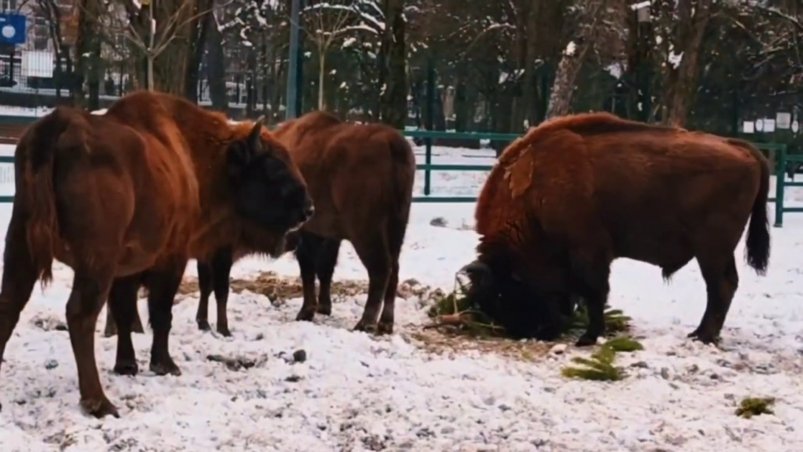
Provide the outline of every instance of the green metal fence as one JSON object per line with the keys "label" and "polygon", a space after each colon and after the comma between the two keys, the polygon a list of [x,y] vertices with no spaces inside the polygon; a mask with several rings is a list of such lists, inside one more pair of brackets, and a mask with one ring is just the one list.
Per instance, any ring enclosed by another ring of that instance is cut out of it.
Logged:
{"label": "green metal fence", "polygon": [[[0,156],[0,164],[13,164],[14,162],[14,157],[12,156]],[[0,204],[5,203],[9,203],[13,202],[14,196],[5,195],[1,195],[0,198]]]}
{"label": "green metal fence", "polygon": [[[782,227],[784,213],[803,212],[803,207],[787,207],[785,204],[785,197],[786,187],[803,187],[803,182],[786,181],[786,167],[788,162],[803,162],[803,154],[793,154],[789,155],[787,152],[787,146],[782,144],[777,144],[775,149],[776,163],[776,196],[770,199],[771,202],[775,202],[775,227]],[[763,150],[767,146],[763,147],[759,144],[758,146]]]}
{"label": "green metal fence", "polygon": [[[520,137],[518,134],[498,133],[455,132],[415,130],[406,130],[402,133],[409,138],[424,139],[425,153],[425,159],[424,163],[416,165],[417,169],[424,171],[424,194],[413,198],[413,202],[434,203],[476,203],[477,197],[461,196],[438,196],[432,194],[433,190],[431,177],[433,172],[440,171],[488,171],[492,169],[493,165],[445,164],[432,164],[432,152],[433,140],[441,139],[456,140],[485,140],[509,143]],[[785,202],[785,193],[786,187],[803,187],[803,182],[786,181],[785,176],[787,162],[803,162],[803,154],[788,154],[787,144],[779,143],[754,143],[755,146],[766,153],[775,160],[776,187],[776,197],[772,197],[767,201],[776,203],[774,226],[782,227],[784,213],[803,212],[803,207],[786,207]],[[0,116],[0,133],[10,127],[30,124],[36,118],[28,116]],[[15,159],[11,156],[0,156],[0,164],[13,164]],[[8,203],[13,202],[13,196],[0,196],[0,203]]]}
{"label": "green metal fence", "polygon": [[[412,131],[408,130],[403,133],[410,138],[425,139],[425,163],[417,165],[417,169],[424,170],[425,179],[424,184],[424,195],[412,198],[414,202],[437,203],[476,203],[477,197],[455,196],[432,196],[431,173],[435,171],[489,171],[494,166],[490,165],[432,164],[432,140],[441,138],[456,139],[470,139],[511,142],[520,136],[515,134],[491,133],[469,133],[434,131]],[[794,162],[803,162],[803,154],[788,154],[787,145],[783,143],[752,143],[775,161],[776,187],[776,197],[771,197],[767,200],[776,204],[774,226],[782,227],[784,213],[803,212],[803,207],[789,207],[785,205],[785,187],[803,187],[803,182],[786,181],[785,176],[787,163]]]}
{"label": "green metal fence", "polygon": [[465,140],[484,140],[504,142],[512,142],[521,135],[505,133],[448,132],[444,131],[433,131],[407,130],[403,132],[406,137],[424,139],[425,147],[425,162],[417,165],[417,169],[424,170],[424,196],[413,197],[413,202],[440,203],[469,203],[476,202],[477,197],[453,196],[432,196],[431,172],[436,171],[488,171],[492,169],[493,165],[436,164],[432,164],[432,142],[436,139]]}

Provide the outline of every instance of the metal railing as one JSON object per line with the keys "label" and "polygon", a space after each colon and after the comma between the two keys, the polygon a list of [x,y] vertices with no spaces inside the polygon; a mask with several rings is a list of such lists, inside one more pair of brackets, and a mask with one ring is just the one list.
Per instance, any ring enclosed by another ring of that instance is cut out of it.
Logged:
{"label": "metal railing", "polygon": [[490,171],[494,165],[437,164],[432,164],[432,142],[436,139],[463,140],[480,140],[511,142],[521,136],[517,134],[499,133],[459,132],[407,130],[402,132],[406,137],[423,139],[425,147],[425,163],[416,165],[416,169],[424,171],[424,196],[417,196],[413,198],[413,202],[440,203],[469,203],[476,202],[477,197],[455,196],[432,196],[432,190],[431,175],[433,171]]}
{"label": "metal railing", "polygon": [[[477,201],[477,196],[433,196],[432,173],[438,171],[454,171],[467,172],[490,171],[494,165],[450,164],[432,164],[433,140],[441,139],[456,140],[484,140],[510,143],[521,136],[517,134],[503,133],[458,132],[437,131],[406,130],[401,132],[407,137],[424,140],[425,154],[424,163],[416,165],[417,170],[424,170],[424,183],[423,196],[415,196],[412,201],[427,203],[472,203]],[[787,164],[791,162],[803,162],[803,154],[788,154],[787,145],[782,143],[752,143],[767,154],[774,153],[776,163],[775,167],[776,179],[776,196],[767,200],[776,204],[774,226],[783,227],[783,217],[785,213],[803,213],[803,207],[789,207],[785,205],[785,193],[787,187],[803,187],[803,182],[787,181],[785,177]],[[0,138],[16,139],[14,132],[23,128],[38,118],[31,116],[1,115],[0,120]],[[14,156],[0,156],[0,164],[14,164]],[[1,195],[0,203],[13,203],[14,195]]]}

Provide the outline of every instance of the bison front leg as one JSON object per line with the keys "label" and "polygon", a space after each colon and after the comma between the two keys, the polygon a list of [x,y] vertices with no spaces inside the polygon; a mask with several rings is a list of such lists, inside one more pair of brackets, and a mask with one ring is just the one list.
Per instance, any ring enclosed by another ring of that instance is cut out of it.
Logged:
{"label": "bison front leg", "polygon": [[196,320],[199,330],[203,331],[207,331],[211,329],[208,319],[208,310],[209,298],[213,290],[213,269],[210,263],[197,259],[197,269],[200,293],[200,298],[196,316]]}
{"label": "bison front leg", "polygon": [[316,312],[323,315],[331,315],[332,310],[331,289],[332,278],[337,261],[341,240],[337,239],[326,239],[322,244],[316,260],[316,272],[320,285],[319,289],[317,309]]}
{"label": "bison front leg", "polygon": [[212,277],[216,302],[217,312],[217,331],[222,335],[227,337],[231,335],[228,324],[227,315],[227,300],[229,293],[230,274],[232,266],[232,250],[224,249],[215,254],[212,263]]}
{"label": "bison front leg", "polygon": [[172,308],[175,296],[179,288],[187,260],[186,258],[175,258],[170,264],[149,273],[146,279],[146,283],[149,293],[148,302],[150,322],[153,330],[153,338],[151,354],[150,370],[159,375],[171,374],[177,376],[181,375],[181,371],[175,363],[169,353],[169,335],[172,324]]}
{"label": "bison front leg", "polygon": [[120,326],[118,332],[116,362],[114,368],[114,372],[121,375],[136,375],[139,371],[131,336],[133,319],[137,314],[137,297],[140,280],[140,274],[128,277],[116,279],[113,284],[109,294],[108,308],[107,312],[111,314],[111,319],[107,318],[107,327],[110,321]]}
{"label": "bison front leg", "polygon": [[[118,328],[110,309],[107,309],[104,331],[104,337],[112,337],[118,334]],[[144,328],[137,309],[136,303],[135,301],[131,323],[130,331],[134,333],[144,333]],[[136,302],[136,293],[135,295],[135,300]]]}
{"label": "bison front leg", "polygon": [[586,330],[576,343],[577,346],[587,346],[596,344],[598,338],[605,334],[604,309],[609,293],[610,260],[600,258],[588,263],[583,262],[579,264],[575,263],[573,277],[575,283],[578,287],[578,294],[584,298],[588,313],[588,326]]}

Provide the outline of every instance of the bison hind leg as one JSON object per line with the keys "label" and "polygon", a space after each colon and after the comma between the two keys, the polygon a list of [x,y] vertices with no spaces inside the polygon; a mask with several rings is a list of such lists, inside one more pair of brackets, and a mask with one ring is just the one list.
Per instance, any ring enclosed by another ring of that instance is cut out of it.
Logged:
{"label": "bison hind leg", "polygon": [[719,343],[719,335],[730,307],[732,300],[738,286],[739,279],[733,254],[724,259],[712,259],[698,258],[702,274],[706,284],[707,300],[706,308],[699,326],[688,337],[693,338],[706,344]]}
{"label": "bison hind leg", "polygon": [[7,232],[2,281],[2,288],[0,292],[0,367],[4,353],[5,347],[19,321],[21,312],[29,301],[38,277],[38,273],[26,236],[25,224],[27,220],[20,214],[18,205],[15,205]]}
{"label": "bison hind leg", "polygon": [[211,328],[208,319],[208,309],[209,299],[213,290],[213,268],[211,263],[198,259],[197,262],[197,270],[200,295],[199,302],[196,314],[196,322],[199,330],[208,332]]}
{"label": "bison hind leg", "polygon": [[352,241],[355,251],[368,272],[369,280],[368,294],[362,317],[353,330],[377,333],[387,333],[390,325],[387,318],[382,331],[378,330],[378,323],[393,268],[392,257],[385,237],[381,233],[355,237]]}

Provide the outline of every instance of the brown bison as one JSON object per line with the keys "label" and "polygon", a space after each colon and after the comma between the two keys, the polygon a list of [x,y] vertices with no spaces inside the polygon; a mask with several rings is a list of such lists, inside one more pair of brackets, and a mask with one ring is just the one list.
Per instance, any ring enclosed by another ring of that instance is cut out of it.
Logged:
{"label": "brown bison", "polygon": [[[351,242],[368,273],[369,279],[368,297],[363,316],[354,329],[392,333],[394,321],[394,309],[399,267],[398,261],[408,221],[415,171],[414,155],[406,139],[394,129],[380,124],[349,124],[325,112],[311,112],[297,119],[282,123],[274,132],[277,139],[286,147],[303,175],[315,204],[315,213],[297,232],[288,237],[288,250],[295,248],[303,285],[303,304],[297,316],[297,320],[312,320],[316,312],[326,315],[331,313],[331,282],[341,242],[344,238]],[[234,260],[247,253],[265,251],[257,236],[243,236],[236,247],[221,249],[212,260],[197,262],[201,297],[197,315],[198,326],[208,330],[208,300],[213,289],[217,304],[218,331],[227,335],[226,305],[230,269]],[[321,281],[317,301],[315,295],[315,276]]]}
{"label": "brown bison", "polygon": [[150,368],[157,374],[180,373],[168,350],[172,304],[189,256],[205,256],[234,235],[250,228],[271,231],[279,238],[308,219],[311,203],[303,180],[284,148],[259,124],[230,125],[224,116],[209,112],[177,97],[140,91],[118,100],[103,116],[61,106],[32,125],[21,138],[15,153],[16,196],[6,238],[0,307],[0,357],[38,278],[49,282],[54,257],[74,269],[73,284],[66,311],[69,332],[77,366],[82,407],[95,416],[118,415],[116,407],[106,398],[98,376],[94,353],[94,332],[97,316],[108,297],[110,310],[120,328],[115,372],[133,374],[137,369],[130,333],[138,288],[143,284],[149,292],[148,304],[153,334]]}
{"label": "brown bison", "polygon": [[583,297],[589,311],[589,326],[576,345],[592,345],[604,331],[603,311],[609,291],[609,271],[613,259],[624,257],[660,266],[665,280],[696,257],[707,286],[707,305],[701,323],[690,335],[705,343],[716,342],[738,284],[734,251],[749,217],[746,245],[748,263],[762,275],[767,269],[770,245],[766,208],[769,183],[769,165],[764,156],[747,142],[679,129],[623,120],[609,114],[595,113],[564,117],[549,121],[530,131],[507,148],[486,181],[476,207],[476,230],[481,235],[477,260],[463,268],[472,283],[468,295],[485,313],[501,322],[513,336],[552,339],[561,331],[561,314],[571,310],[569,299]]}

